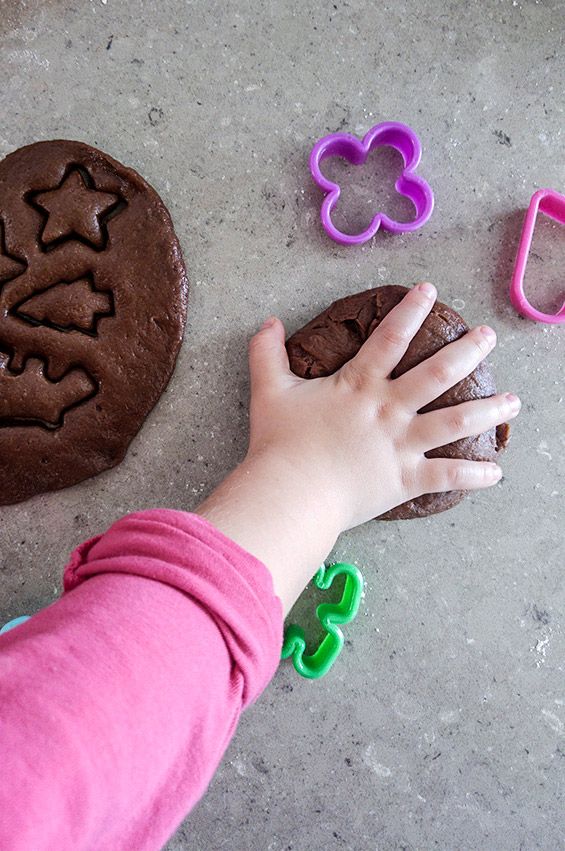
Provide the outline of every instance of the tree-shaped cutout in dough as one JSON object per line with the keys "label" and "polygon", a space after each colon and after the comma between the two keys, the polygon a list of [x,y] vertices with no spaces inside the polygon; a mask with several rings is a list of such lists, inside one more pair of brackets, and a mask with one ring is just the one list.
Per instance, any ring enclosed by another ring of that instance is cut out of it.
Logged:
{"label": "tree-shaped cutout in dough", "polygon": [[75,330],[96,337],[98,322],[102,317],[115,315],[112,292],[96,290],[92,277],[84,277],[73,281],[60,281],[43,290],[33,294],[17,304],[12,313],[32,325],[43,325],[62,332]]}

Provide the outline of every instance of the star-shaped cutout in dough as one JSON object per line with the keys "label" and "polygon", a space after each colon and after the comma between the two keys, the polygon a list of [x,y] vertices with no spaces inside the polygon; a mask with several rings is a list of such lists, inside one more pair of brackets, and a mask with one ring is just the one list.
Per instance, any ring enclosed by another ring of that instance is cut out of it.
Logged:
{"label": "star-shaped cutout in dough", "polygon": [[5,283],[22,274],[28,264],[9,254],[6,247],[5,239],[4,226],[1,218],[0,220],[0,284]]}
{"label": "star-shaped cutout in dough", "polygon": [[42,243],[47,246],[65,239],[77,238],[86,241],[100,251],[106,246],[107,235],[104,220],[122,200],[118,194],[99,191],[89,186],[81,171],[76,167],[68,172],[60,186],[52,190],[35,193],[29,198],[32,204],[48,214],[41,236]]}

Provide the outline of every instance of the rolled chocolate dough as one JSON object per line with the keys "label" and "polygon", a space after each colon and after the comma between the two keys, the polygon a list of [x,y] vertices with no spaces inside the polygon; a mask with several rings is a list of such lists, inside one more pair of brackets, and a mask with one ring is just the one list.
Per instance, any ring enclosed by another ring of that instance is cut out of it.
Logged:
{"label": "rolled chocolate dough", "polygon": [[45,491],[66,487],[118,464],[171,377],[185,326],[188,284],[180,247],[168,212],[158,195],[139,174],[89,145],[71,141],[39,142],[13,152],[0,163],[0,504],[15,503]]}

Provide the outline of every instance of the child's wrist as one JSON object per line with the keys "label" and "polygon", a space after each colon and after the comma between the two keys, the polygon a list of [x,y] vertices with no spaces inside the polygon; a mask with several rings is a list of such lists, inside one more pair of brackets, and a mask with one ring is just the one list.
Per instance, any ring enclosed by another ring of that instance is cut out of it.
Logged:
{"label": "child's wrist", "polygon": [[220,485],[197,510],[221,531],[264,563],[272,574],[276,592],[283,602],[286,612],[290,608],[320,564],[327,556],[342,528],[338,513],[324,495],[317,492],[317,485],[308,483],[304,474],[294,463],[277,452],[266,450],[248,454],[244,460]]}
{"label": "child's wrist", "polygon": [[248,453],[240,467],[263,488],[270,491],[274,503],[280,503],[280,509],[302,528],[305,523],[310,523],[325,540],[329,536],[334,541],[347,525],[341,499],[337,497],[322,475],[314,476],[312,465],[304,466],[290,454],[268,448],[263,450]]}

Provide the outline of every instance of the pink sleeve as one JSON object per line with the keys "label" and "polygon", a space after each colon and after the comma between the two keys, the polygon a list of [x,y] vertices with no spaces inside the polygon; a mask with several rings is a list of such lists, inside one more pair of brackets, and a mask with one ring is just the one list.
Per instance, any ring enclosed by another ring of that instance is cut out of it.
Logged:
{"label": "pink sleeve", "polygon": [[126,516],[103,535],[78,547],[65,571],[65,596],[22,625],[0,637],[0,848],[4,851],[82,851],[138,851],[161,848],[187,812],[203,794],[235,730],[241,711],[263,691],[278,665],[282,636],[282,609],[265,566],[196,515],[166,510],[154,510]]}

